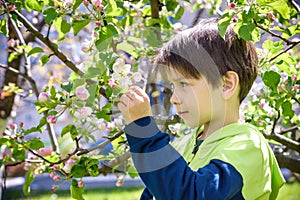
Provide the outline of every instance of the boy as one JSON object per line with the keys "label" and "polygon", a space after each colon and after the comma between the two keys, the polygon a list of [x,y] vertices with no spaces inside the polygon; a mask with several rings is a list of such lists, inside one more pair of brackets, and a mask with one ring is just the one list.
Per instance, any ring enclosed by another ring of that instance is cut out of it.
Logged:
{"label": "boy", "polygon": [[284,181],[275,158],[267,142],[254,126],[238,122],[240,102],[246,97],[257,75],[257,69],[258,61],[254,46],[250,43],[237,38],[231,26],[229,27],[224,39],[218,34],[217,19],[207,19],[200,22],[197,26],[182,32],[176,36],[165,45],[155,59],[157,66],[165,72],[174,90],[170,102],[175,105],[179,116],[183,119],[186,124],[192,128],[203,127],[197,129],[196,133],[184,136],[180,141],[176,141],[172,147],[169,143],[169,135],[160,131],[152,117],[149,99],[145,92],[137,87],[131,87],[121,98],[118,106],[127,124],[124,130],[128,141],[135,166],[146,187],[140,199],[150,199],[154,197],[159,200],[230,199],[276,199],[278,192]]}

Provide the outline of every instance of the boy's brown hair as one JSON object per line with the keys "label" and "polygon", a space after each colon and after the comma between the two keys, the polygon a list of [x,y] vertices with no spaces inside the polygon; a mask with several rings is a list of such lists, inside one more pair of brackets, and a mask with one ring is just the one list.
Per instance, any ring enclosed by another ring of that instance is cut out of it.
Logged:
{"label": "boy's brown hair", "polygon": [[159,54],[155,58],[155,63],[165,65],[176,70],[182,74],[187,78],[194,78],[198,79],[202,76],[205,76],[209,83],[215,86],[219,86],[221,83],[221,77],[225,75],[229,70],[238,73],[240,86],[239,97],[240,102],[246,97],[253,83],[257,76],[258,70],[258,60],[256,51],[254,45],[251,43],[239,38],[230,25],[228,28],[224,38],[221,37],[218,28],[218,19],[214,18],[209,19],[203,19],[195,27],[188,29],[177,35],[172,39],[161,49]]}

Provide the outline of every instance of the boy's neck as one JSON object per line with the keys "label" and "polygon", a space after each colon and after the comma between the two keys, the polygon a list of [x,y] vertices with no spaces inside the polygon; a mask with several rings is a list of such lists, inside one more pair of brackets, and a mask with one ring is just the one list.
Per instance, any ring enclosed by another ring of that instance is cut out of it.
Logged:
{"label": "boy's neck", "polygon": [[203,140],[207,138],[207,137],[223,127],[233,123],[237,123],[239,120],[239,113],[238,108],[236,112],[230,112],[230,113],[229,117],[228,115],[224,116],[225,120],[213,120],[209,122],[211,123],[205,124],[204,125],[203,134],[202,134],[197,138]]}

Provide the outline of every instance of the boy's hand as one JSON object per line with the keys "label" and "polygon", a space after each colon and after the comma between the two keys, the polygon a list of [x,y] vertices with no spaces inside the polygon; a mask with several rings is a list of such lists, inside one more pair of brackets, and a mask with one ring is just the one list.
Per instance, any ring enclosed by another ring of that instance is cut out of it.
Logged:
{"label": "boy's hand", "polygon": [[122,114],[127,124],[128,124],[140,118],[153,115],[151,113],[150,101],[148,95],[140,88],[136,86],[134,86],[130,88],[121,96],[120,101],[118,104],[118,107]]}

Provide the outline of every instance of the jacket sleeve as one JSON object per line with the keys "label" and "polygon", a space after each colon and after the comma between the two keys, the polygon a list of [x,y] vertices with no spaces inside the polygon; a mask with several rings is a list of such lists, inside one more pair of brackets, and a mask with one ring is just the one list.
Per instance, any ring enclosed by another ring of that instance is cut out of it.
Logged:
{"label": "jacket sleeve", "polygon": [[201,199],[243,199],[241,192],[243,181],[241,176],[235,168],[229,164],[219,160],[211,160],[209,164],[195,171],[191,170],[187,163],[179,153],[169,144],[170,140],[169,135],[160,131],[152,117],[144,117],[133,122],[126,126],[124,130],[129,144],[132,157],[135,166],[142,180],[149,191],[141,196],[145,199],[152,194],[158,200],[166,200],[170,199],[175,200],[179,200],[184,199],[188,200]]}

